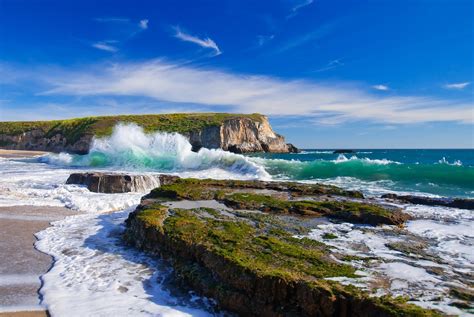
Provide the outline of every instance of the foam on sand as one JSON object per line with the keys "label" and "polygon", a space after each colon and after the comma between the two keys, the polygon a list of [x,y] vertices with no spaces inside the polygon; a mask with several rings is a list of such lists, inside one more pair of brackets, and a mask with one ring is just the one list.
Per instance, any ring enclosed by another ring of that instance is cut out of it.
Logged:
{"label": "foam on sand", "polygon": [[37,249],[52,255],[55,261],[53,268],[43,278],[44,285],[40,291],[43,296],[43,304],[47,306],[53,316],[109,316],[126,314],[132,316],[207,316],[211,314],[206,308],[207,300],[202,298],[191,300],[191,296],[174,296],[165,286],[165,282],[170,272],[166,266],[155,258],[150,257],[137,250],[125,246],[121,240],[124,227],[123,223],[130,210],[97,216],[93,214],[84,214],[70,217],[64,220],[56,222],[49,228],[37,234],[39,240],[36,244]]}

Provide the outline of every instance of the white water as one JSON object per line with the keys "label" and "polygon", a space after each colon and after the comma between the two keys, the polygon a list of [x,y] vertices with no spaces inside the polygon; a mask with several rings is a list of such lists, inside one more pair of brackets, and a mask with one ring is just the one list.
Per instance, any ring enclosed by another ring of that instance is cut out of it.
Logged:
{"label": "white water", "polygon": [[124,229],[124,222],[130,210],[108,214],[98,215],[84,214],[70,217],[57,223],[36,235],[40,240],[36,243],[37,249],[52,255],[55,260],[54,267],[43,277],[44,285],[40,291],[44,298],[44,303],[53,316],[169,316],[208,316],[205,299],[201,299],[202,303],[192,302],[192,294],[181,298],[172,295],[163,284],[171,271],[156,259],[123,245],[121,235]]}
{"label": "white water", "polygon": [[[412,302],[424,307],[438,309],[448,314],[464,316],[472,315],[449,304],[456,300],[448,294],[451,287],[457,287],[468,290],[474,281],[466,276],[474,271],[474,230],[473,226],[474,216],[471,211],[451,208],[410,205],[401,206],[417,219],[408,222],[405,228],[396,228],[389,226],[375,227],[345,223],[338,223],[322,224],[313,229],[308,237],[324,242],[334,247],[334,252],[360,257],[367,260],[354,260],[350,263],[357,267],[364,277],[360,279],[346,279],[342,282],[356,285],[380,295],[390,293],[394,295],[409,296]],[[415,254],[408,255],[388,247],[392,243],[403,243],[410,246],[420,243],[419,251],[428,255],[422,256]],[[323,239],[324,235],[330,233],[336,235],[336,239]],[[387,285],[380,284],[380,279],[387,281]],[[426,247],[420,246],[426,243]]]}
{"label": "white water", "polygon": [[[83,213],[53,223],[51,227],[39,233],[38,249],[53,256],[55,260],[54,268],[43,276],[44,286],[41,291],[43,302],[53,316],[158,315],[173,316],[210,314],[208,303],[205,299],[193,296],[174,296],[163,282],[170,272],[163,264],[121,244],[119,237],[128,213],[138,203],[143,193],[109,194],[90,193],[85,187],[64,184],[71,172],[98,170],[155,173],[159,170],[184,177],[235,179],[269,179],[258,158],[250,158],[217,150],[202,150],[197,153],[192,152],[189,142],[177,134],[161,134],[145,135],[141,129],[129,125],[117,128],[111,138],[96,140],[90,155],[80,158],[66,154],[49,155],[40,159],[0,159],[0,206],[25,205],[64,206]],[[402,207],[418,219],[409,222],[401,234],[398,228],[382,227],[376,228],[343,223],[318,225],[311,233],[310,237],[321,240],[324,233],[335,233],[339,238],[325,241],[342,253],[375,258],[370,264],[354,261],[363,278],[349,282],[369,289],[370,282],[381,276],[388,281],[387,288],[378,288],[376,294],[390,293],[413,296],[419,305],[438,308],[448,313],[468,315],[449,304],[451,299],[447,294],[449,286],[463,286],[474,281],[463,281],[460,274],[472,272],[474,268],[473,250],[474,240],[473,216],[471,211],[455,209],[406,205]],[[439,261],[408,257],[387,247],[386,243],[404,241],[416,237],[430,240],[429,250]],[[347,188],[361,190],[373,196],[386,193],[384,181],[370,182],[340,177],[323,181]],[[445,273],[441,276],[428,271],[430,267],[442,268]],[[389,164],[394,162],[373,159],[373,164]],[[338,162],[357,158],[338,157]],[[440,295],[443,301],[434,301]]]}

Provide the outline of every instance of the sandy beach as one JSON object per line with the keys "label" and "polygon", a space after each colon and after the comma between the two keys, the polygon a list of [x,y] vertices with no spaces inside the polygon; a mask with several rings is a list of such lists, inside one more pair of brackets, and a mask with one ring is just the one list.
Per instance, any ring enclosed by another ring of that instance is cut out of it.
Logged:
{"label": "sandy beach", "polygon": [[16,150],[12,150],[0,149],[0,157],[9,158],[14,158],[29,157],[43,155],[48,153],[49,152],[39,151],[32,151]]}
{"label": "sandy beach", "polygon": [[[52,264],[52,258],[34,248],[35,238],[34,234],[48,227],[50,222],[62,219],[68,215],[75,214],[70,209],[59,207],[37,206],[10,206],[8,207],[0,207],[0,230],[1,234],[0,245],[0,281],[0,316],[28,317],[47,316],[47,314],[39,304],[40,299],[38,291],[41,286],[40,276],[48,271]],[[46,152],[34,151],[4,150],[0,148],[0,157],[7,158],[19,158],[36,156],[46,154]]]}
{"label": "sandy beach", "polygon": [[0,241],[0,252],[2,256],[0,260],[0,312],[24,311],[36,310],[40,310],[38,290],[41,286],[40,276],[48,271],[52,263],[51,257],[38,251],[33,247],[36,240],[34,234],[48,227],[51,221],[59,220],[74,213],[70,210],[62,207],[26,206],[13,206],[11,207],[0,207],[0,232],[2,232],[2,237]]}

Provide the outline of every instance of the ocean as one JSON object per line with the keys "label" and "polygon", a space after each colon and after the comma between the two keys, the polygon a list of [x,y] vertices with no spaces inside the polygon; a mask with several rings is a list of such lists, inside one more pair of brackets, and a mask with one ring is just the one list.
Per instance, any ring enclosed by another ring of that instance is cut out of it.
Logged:
{"label": "ocean", "polygon": [[[64,184],[70,173],[84,171],[108,171],[134,173],[164,173],[187,177],[229,179],[289,180],[330,184],[362,191],[368,198],[378,201],[383,193],[412,194],[435,197],[455,197],[474,198],[474,149],[426,150],[355,149],[354,153],[338,154],[326,149],[308,149],[292,154],[263,154],[241,155],[218,150],[201,149],[198,153],[192,152],[190,143],[182,135],[165,133],[144,134],[138,126],[121,124],[110,137],[96,140],[88,155],[50,154],[32,158],[0,158],[0,206],[25,205],[63,206],[82,213],[53,223],[51,227],[37,234],[36,248],[55,257],[54,267],[42,277],[44,284],[40,291],[42,298],[40,305],[49,309],[52,314],[62,316],[74,311],[79,315],[150,315],[182,316],[193,315],[213,315],[212,300],[201,298],[193,294],[177,294],[167,286],[166,278],[170,273],[166,265],[121,243],[120,236],[124,229],[124,220],[139,202],[144,193],[109,194],[91,193],[84,187]],[[375,227],[331,222],[315,225],[308,237],[320,240],[325,233],[334,233],[338,238],[326,242],[352,255],[374,258],[370,263],[354,262],[364,277],[358,280],[340,282],[355,284],[368,289],[372,278],[382,275],[387,281],[385,288],[377,289],[374,296],[390,293],[409,297],[420,306],[440,309],[447,313],[469,315],[468,311],[452,306],[449,291],[452,287],[467,288],[474,282],[469,274],[474,268],[474,216],[472,211],[451,208],[398,204],[415,218],[403,228]],[[391,248],[391,244],[414,240],[422,242],[428,257],[414,257]]]}

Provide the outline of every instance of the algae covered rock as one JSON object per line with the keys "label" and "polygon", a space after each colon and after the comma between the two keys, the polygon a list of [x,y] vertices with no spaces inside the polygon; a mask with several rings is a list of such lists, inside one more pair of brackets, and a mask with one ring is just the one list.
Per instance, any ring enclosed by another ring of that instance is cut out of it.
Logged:
{"label": "algae covered rock", "polygon": [[[384,224],[399,225],[410,219],[409,215],[397,209],[389,209],[381,206],[358,201],[343,199],[335,199],[331,196],[338,196],[350,198],[357,198],[364,197],[359,192],[345,191],[334,186],[328,186],[316,184],[308,185],[289,182],[282,183],[255,181],[234,181],[212,180],[178,179],[173,183],[153,189],[147,198],[172,199],[203,200],[217,200],[234,209],[256,210],[271,213],[318,217],[324,216],[357,223],[364,223],[374,225]],[[320,199],[324,196],[324,200]]]}
{"label": "algae covered rock", "polygon": [[217,209],[201,208],[186,209],[170,208],[155,200],[148,198],[130,215],[127,221],[126,239],[137,247],[168,259],[174,268],[177,282],[185,287],[191,288],[198,293],[216,300],[220,308],[242,315],[251,316],[438,316],[436,312],[420,308],[411,304],[407,304],[406,300],[387,297],[372,297],[363,291],[352,286],[346,286],[327,279],[336,277],[351,278],[357,277],[356,270],[351,266],[340,262],[331,257],[331,248],[319,241],[295,237],[294,232],[303,229],[295,227],[290,228],[276,216],[267,214],[236,212],[223,212]]}
{"label": "algae covered rock", "polygon": [[[326,236],[320,241],[306,238],[309,228],[304,224],[315,217],[325,217],[374,224],[401,224],[407,217],[398,210],[390,210],[378,205],[363,203],[358,192],[350,192],[331,186],[250,181],[174,179],[143,197],[142,202],[127,220],[126,240],[136,247],[167,259],[174,269],[174,277],[178,285],[214,299],[221,309],[246,316],[439,316],[438,312],[424,309],[408,303],[406,298],[393,298],[389,296],[375,297],[357,287],[340,283],[337,279],[359,279],[356,268],[338,259],[333,248],[323,242],[334,237]],[[215,209],[198,205],[204,200],[217,200]],[[189,207],[189,201],[193,201],[193,207]]]}

